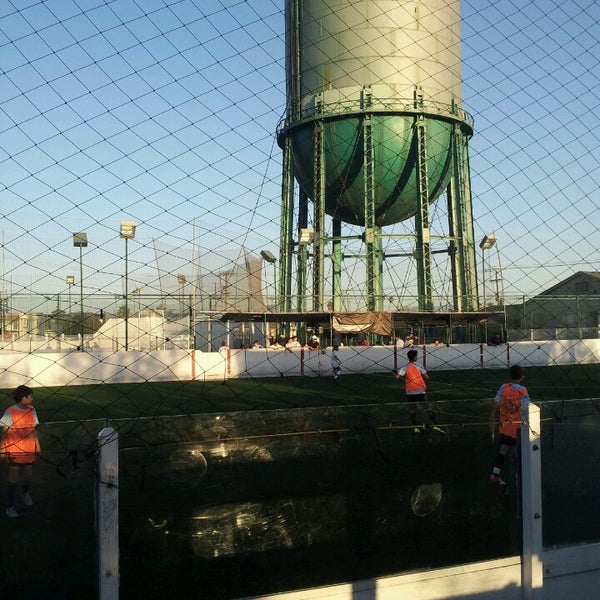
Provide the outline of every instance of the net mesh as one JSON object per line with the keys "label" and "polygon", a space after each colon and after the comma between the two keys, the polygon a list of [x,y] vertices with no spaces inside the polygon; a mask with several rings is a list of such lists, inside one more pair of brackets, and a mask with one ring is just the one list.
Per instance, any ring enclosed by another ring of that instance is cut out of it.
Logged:
{"label": "net mesh", "polygon": [[[226,324],[214,319],[229,311],[263,312],[276,304],[281,229],[282,155],[275,134],[286,112],[284,1],[270,1],[6,0],[0,7],[0,202],[1,217],[0,366],[8,406],[10,389],[23,382],[33,387],[41,421],[47,426],[41,460],[47,477],[73,477],[91,461],[98,427],[110,423],[119,429],[141,472],[154,460],[140,448],[181,443],[187,477],[190,438],[217,446],[232,433],[213,419],[192,418],[191,431],[180,424],[188,415],[309,406],[375,404],[383,416],[402,391],[389,374],[405,359],[392,351],[366,354],[354,346],[369,336],[357,333],[335,338],[346,345],[338,386],[331,387],[331,349],[313,354],[304,374],[322,377],[301,377],[298,356],[262,351],[234,380],[217,348],[227,339],[236,348],[287,340],[276,327],[261,322]],[[460,374],[448,375],[442,353],[430,385],[434,400],[489,399],[505,377],[504,369],[511,361],[543,356],[545,365],[586,363],[573,370],[557,366],[553,379],[543,370],[527,382],[534,400],[595,397],[600,279],[598,249],[600,16],[595,0],[529,2],[464,0],[461,4],[463,106],[474,117],[474,134],[469,144],[475,239],[494,233],[496,245],[478,257],[479,294],[484,307],[508,311],[493,327],[509,340],[534,342],[519,354],[485,346],[486,366],[503,372],[480,370],[480,348],[465,349]],[[391,225],[384,247],[384,310],[415,309],[417,272],[409,242],[413,222]],[[364,266],[365,242],[358,227],[350,227],[344,245],[343,311],[364,310]],[[306,426],[312,439],[323,425],[259,417],[242,435],[287,435]],[[448,253],[433,253],[435,306],[443,311],[452,308]],[[488,427],[478,404],[459,425],[447,414],[442,421],[480,431]],[[419,329],[419,345],[448,342],[446,326]],[[448,219],[446,202],[431,205],[432,238],[443,230]],[[191,381],[190,349],[207,359],[200,381]],[[122,238],[121,222],[135,222],[135,237]],[[354,428],[336,413],[330,429]],[[334,342],[320,330],[322,348]],[[369,343],[390,344],[390,338],[376,337]],[[434,497],[436,488],[425,488],[422,497]],[[296,437],[288,452],[302,451]],[[270,379],[256,373],[267,364]],[[404,338],[413,326],[393,332]],[[583,350],[570,341],[589,341]],[[180,420],[171,426],[166,415]],[[327,263],[326,282],[333,275]]]}

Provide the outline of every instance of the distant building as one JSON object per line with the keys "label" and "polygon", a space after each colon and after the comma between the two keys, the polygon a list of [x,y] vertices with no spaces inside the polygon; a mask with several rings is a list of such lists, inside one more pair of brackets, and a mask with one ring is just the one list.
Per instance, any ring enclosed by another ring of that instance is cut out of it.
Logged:
{"label": "distant building", "polygon": [[30,334],[41,335],[43,336],[49,333],[55,333],[53,329],[51,319],[46,315],[39,313],[7,313],[3,315],[3,327],[2,336],[4,341],[9,340],[16,340],[24,338]]}
{"label": "distant building", "polygon": [[[591,272],[579,271],[536,296],[518,305],[507,306],[507,330],[525,330],[532,339],[575,339],[599,337],[600,286],[600,272]],[[515,339],[513,334],[510,339]]]}

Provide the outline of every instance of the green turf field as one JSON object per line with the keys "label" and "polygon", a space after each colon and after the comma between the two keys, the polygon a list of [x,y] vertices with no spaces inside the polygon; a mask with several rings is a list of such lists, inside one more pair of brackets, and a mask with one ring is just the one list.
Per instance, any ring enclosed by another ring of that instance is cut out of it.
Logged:
{"label": "green turf field", "polygon": [[[52,388],[35,388],[34,401],[42,422],[104,418],[108,419],[240,411],[362,404],[392,403],[403,399],[403,381],[394,379],[391,374],[344,374],[335,382],[329,377],[293,377],[262,379],[241,378],[218,382],[182,382],[130,384],[106,384]],[[599,395],[597,383],[600,377],[600,365],[573,365],[548,367],[528,367],[524,381],[534,402],[595,397]],[[507,370],[431,371],[428,386],[431,399],[439,401],[466,400],[492,398],[500,385],[506,380]],[[10,404],[10,390],[4,390],[6,407]]]}

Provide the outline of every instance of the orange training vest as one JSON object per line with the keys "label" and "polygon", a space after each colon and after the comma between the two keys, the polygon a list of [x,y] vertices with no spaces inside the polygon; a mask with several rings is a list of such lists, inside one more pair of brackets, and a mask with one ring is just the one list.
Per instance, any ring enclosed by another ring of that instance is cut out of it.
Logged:
{"label": "orange training vest", "polygon": [[500,407],[499,430],[501,434],[513,438],[517,438],[517,433],[521,426],[521,398],[527,394],[527,389],[515,389],[511,384],[507,383],[502,386],[501,398],[499,403]]}
{"label": "orange training vest", "polygon": [[405,384],[406,393],[425,393],[426,389],[426,385],[421,372],[417,366],[413,363],[409,363],[406,367]]}
{"label": "orange training vest", "polygon": [[1,449],[2,456],[10,463],[22,464],[33,463],[36,459],[36,420],[35,413],[32,407],[29,407],[25,410],[13,406],[7,409],[11,416],[12,421],[12,425],[5,431]]}

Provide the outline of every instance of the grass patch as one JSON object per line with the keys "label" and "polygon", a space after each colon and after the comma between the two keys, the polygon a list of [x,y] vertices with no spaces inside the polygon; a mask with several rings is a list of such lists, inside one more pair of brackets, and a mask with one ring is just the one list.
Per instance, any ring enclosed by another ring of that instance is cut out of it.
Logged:
{"label": "grass patch", "polygon": [[[222,382],[147,382],[139,384],[104,384],[81,386],[35,387],[35,404],[42,422],[96,419],[110,419],[244,411],[286,409],[309,407],[396,403],[404,398],[403,382],[387,374],[344,374],[335,382],[329,377],[283,377],[258,379],[248,378],[233,379]],[[549,367],[527,367],[525,383],[534,402],[596,397],[600,365],[570,365]],[[507,369],[482,369],[457,371],[430,371],[429,394],[432,399],[440,401],[492,399],[499,386],[507,379]],[[10,397],[12,390],[4,390],[6,407],[11,403]]]}

